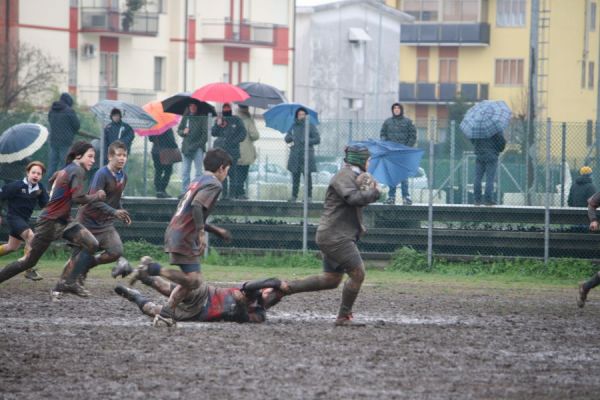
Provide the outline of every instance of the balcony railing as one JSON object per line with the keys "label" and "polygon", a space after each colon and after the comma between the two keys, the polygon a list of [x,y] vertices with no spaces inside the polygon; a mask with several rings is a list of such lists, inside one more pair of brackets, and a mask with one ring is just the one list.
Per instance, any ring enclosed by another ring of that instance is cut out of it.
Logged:
{"label": "balcony railing", "polygon": [[202,19],[200,25],[201,42],[210,43],[241,44],[242,45],[253,45],[274,46],[274,24],[242,21],[235,21],[211,19]]}
{"label": "balcony railing", "polygon": [[453,103],[459,97],[468,102],[475,102],[488,99],[489,91],[489,84],[485,83],[414,83],[400,82],[399,87],[399,100],[404,103],[425,104],[442,104]]}
{"label": "balcony railing", "polygon": [[125,18],[123,10],[107,7],[81,7],[81,26],[83,32],[100,32],[104,33],[109,32],[113,33],[139,35],[154,36],[158,34],[159,13],[137,12],[134,13],[131,22]]}
{"label": "balcony railing", "polygon": [[106,99],[116,99],[141,106],[151,101],[156,100],[157,94],[155,91],[147,89],[123,88],[114,88],[91,86],[79,86],[77,89],[77,96],[78,102],[90,106],[95,105],[98,101]]}
{"label": "balcony railing", "polygon": [[490,39],[490,27],[488,23],[464,23],[460,24],[450,23],[445,23],[441,24],[422,24],[402,25],[401,30],[401,44],[422,46],[420,45],[439,46],[485,46],[489,45]]}

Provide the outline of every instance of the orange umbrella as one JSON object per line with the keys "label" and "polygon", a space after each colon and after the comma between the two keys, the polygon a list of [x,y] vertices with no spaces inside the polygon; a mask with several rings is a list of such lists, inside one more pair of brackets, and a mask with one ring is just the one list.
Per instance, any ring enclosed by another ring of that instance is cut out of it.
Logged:
{"label": "orange umbrella", "polygon": [[141,107],[156,120],[157,124],[147,129],[136,129],[135,132],[142,136],[149,136],[160,135],[170,128],[178,124],[181,118],[179,115],[164,112],[162,104],[160,101],[153,101]]}

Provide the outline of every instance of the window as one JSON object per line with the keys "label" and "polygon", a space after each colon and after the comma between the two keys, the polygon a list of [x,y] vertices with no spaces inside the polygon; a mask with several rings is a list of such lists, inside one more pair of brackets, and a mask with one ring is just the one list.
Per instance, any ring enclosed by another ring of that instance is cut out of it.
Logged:
{"label": "window", "polygon": [[154,91],[163,91],[165,87],[165,70],[164,72],[165,58],[163,57],[154,57]]}
{"label": "window", "polygon": [[438,13],[440,5],[440,0],[405,0],[403,3],[403,11],[412,16],[418,21],[438,21]]}
{"label": "window", "polygon": [[457,59],[439,59],[439,83],[457,83]]}
{"label": "window", "polygon": [[582,68],[581,71],[581,87],[583,90],[586,86],[586,63],[584,59],[581,63]]}
{"label": "window", "polygon": [[421,58],[417,59],[417,82],[428,82],[428,59],[426,58]]}
{"label": "window", "polygon": [[498,0],[496,14],[496,24],[500,27],[525,27],[526,9],[526,0]]}
{"label": "window", "polygon": [[588,65],[588,89],[593,89],[594,87],[594,77],[595,63],[593,62],[589,62]]}
{"label": "window", "polygon": [[466,21],[469,22],[477,22],[479,17],[479,10],[480,0],[445,0],[443,3],[443,21],[450,22]]}
{"label": "window", "polygon": [[118,53],[102,52],[100,54],[100,86],[112,88],[118,87]]}
{"label": "window", "polygon": [[78,55],[77,49],[70,49],[69,56],[69,60],[68,81],[68,85],[71,86],[77,86],[77,53]]}
{"label": "window", "polygon": [[589,28],[590,32],[595,32],[596,28],[596,19],[597,7],[596,3],[592,2],[590,4],[590,10],[589,17],[590,19],[589,24]]}
{"label": "window", "polygon": [[524,63],[523,59],[498,59],[495,63],[495,85],[518,86],[523,85]]}

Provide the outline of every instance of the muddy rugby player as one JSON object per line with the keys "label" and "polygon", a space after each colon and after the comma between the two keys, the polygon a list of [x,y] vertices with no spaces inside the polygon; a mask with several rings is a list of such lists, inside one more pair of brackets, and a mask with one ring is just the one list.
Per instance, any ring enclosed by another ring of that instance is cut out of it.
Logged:
{"label": "muddy rugby player", "polygon": [[89,195],[91,196],[100,191],[107,193],[105,200],[89,203],[79,208],[76,219],[80,223],[94,235],[102,252],[96,255],[82,248],[74,248],[71,256],[65,266],[63,272],[51,294],[53,300],[57,300],[66,292],[62,289],[68,277],[74,275],[80,288],[75,294],[84,297],[89,296],[89,292],[85,289],[84,284],[88,271],[95,266],[116,261],[123,255],[123,244],[114,224],[117,219],[128,225],[131,223],[130,215],[122,206],[121,201],[127,182],[127,175],[124,170],[128,157],[126,144],[118,139],[108,147],[108,164],[97,171],[89,188]]}

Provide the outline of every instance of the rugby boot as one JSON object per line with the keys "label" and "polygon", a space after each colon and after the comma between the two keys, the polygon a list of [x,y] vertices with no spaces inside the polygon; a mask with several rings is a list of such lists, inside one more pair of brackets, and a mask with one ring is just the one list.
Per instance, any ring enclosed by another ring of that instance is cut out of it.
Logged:
{"label": "rugby boot", "polygon": [[39,274],[35,268],[31,268],[27,270],[25,274],[25,278],[34,281],[38,281],[43,279],[43,277]]}
{"label": "rugby boot", "polygon": [[123,257],[119,257],[117,261],[115,266],[113,267],[111,271],[111,275],[113,278],[117,278],[119,276],[123,277],[123,278],[129,275],[133,272],[133,269],[131,265],[128,261],[128,260]]}
{"label": "rugby boot", "polygon": [[353,315],[351,314],[347,314],[349,315],[342,316],[338,316],[335,322],[335,326],[352,327],[363,327],[367,325],[365,323],[357,322],[356,323],[353,319]]}
{"label": "rugby boot", "polygon": [[577,300],[577,304],[579,308],[583,308],[587,299],[587,296],[589,292],[589,289],[586,289],[586,288],[583,281],[579,286],[579,294]]}
{"label": "rugby boot", "polygon": [[62,284],[62,291],[65,292],[71,293],[77,295],[77,296],[86,298],[90,296],[90,292],[78,283],[77,282],[69,283],[66,282]]}
{"label": "rugby boot", "polygon": [[176,323],[174,319],[157,314],[154,319],[153,322],[153,326],[156,327],[172,327],[176,325]]}
{"label": "rugby boot", "polygon": [[143,282],[144,284],[150,280],[150,276],[148,273],[148,265],[153,262],[152,258],[148,256],[143,256],[140,261],[140,265],[135,269],[133,271],[130,276],[130,285],[133,286],[138,280]]}

